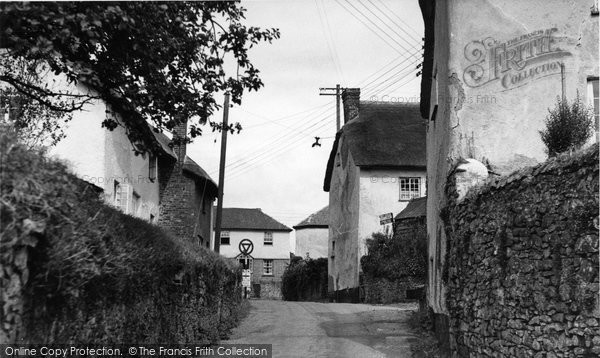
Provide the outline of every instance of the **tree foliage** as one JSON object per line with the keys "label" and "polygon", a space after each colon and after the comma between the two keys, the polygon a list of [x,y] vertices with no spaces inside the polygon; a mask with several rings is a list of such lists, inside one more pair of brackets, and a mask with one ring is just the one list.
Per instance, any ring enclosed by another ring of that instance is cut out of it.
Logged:
{"label": "tree foliage", "polygon": [[571,149],[578,149],[589,139],[593,132],[593,113],[582,101],[578,93],[576,98],[571,104],[565,99],[558,98],[555,107],[549,110],[549,114],[545,120],[546,128],[540,132],[542,140],[547,147],[548,155],[551,157]]}
{"label": "tree foliage", "polygon": [[412,235],[409,234],[404,236],[394,237],[380,233],[374,233],[370,239],[366,239],[368,254],[361,258],[361,264],[364,274],[374,278],[384,278],[392,281],[406,279],[407,277],[424,280],[427,274],[427,245],[426,232],[425,228],[420,228]]}
{"label": "tree foliage", "polygon": [[[5,88],[0,88],[0,125],[12,129],[10,132],[15,134],[19,141],[31,149],[55,145],[59,141],[65,136],[62,125],[72,119],[72,114],[67,112],[55,110],[47,106],[42,105],[33,99],[18,92],[15,88],[8,86]],[[39,86],[47,86],[42,81],[39,75],[40,71],[31,71],[29,63],[22,60],[10,59],[11,71],[18,73],[30,83],[34,83]],[[67,105],[66,99],[58,99],[57,105]]]}
{"label": "tree foliage", "polygon": [[[146,146],[144,138],[148,133],[147,120],[159,130],[170,130],[185,120],[190,120],[189,130],[191,137],[200,136],[202,126],[208,122],[216,130],[219,124],[210,121],[210,116],[220,107],[213,96],[219,92],[230,92],[234,103],[240,104],[244,90],[258,90],[263,84],[249,58],[248,51],[254,45],[264,41],[270,42],[279,37],[279,30],[250,27],[243,24],[245,10],[236,2],[201,2],[22,2],[0,3],[0,21],[3,25],[1,30],[0,45],[5,51],[0,59],[0,80],[9,84],[18,92],[56,111],[72,112],[81,109],[84,104],[98,97],[106,102],[112,111],[120,114],[121,123],[108,115],[102,125],[111,130],[120,124],[126,128],[131,140],[138,148]],[[10,68],[10,59],[21,59],[31,63],[31,70],[40,72],[40,65],[68,82],[90,90],[84,93],[55,90],[28,80]],[[229,67],[234,68],[233,74],[225,71]]]}

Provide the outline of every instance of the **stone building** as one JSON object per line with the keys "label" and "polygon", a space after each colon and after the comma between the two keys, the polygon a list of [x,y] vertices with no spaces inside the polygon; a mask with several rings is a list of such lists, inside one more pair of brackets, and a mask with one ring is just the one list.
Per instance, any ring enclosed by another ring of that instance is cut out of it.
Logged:
{"label": "stone building", "polygon": [[[445,298],[447,289],[443,279],[447,239],[441,215],[448,202],[445,190],[446,181],[451,170],[462,161],[473,168],[478,166],[500,175],[546,160],[546,153],[539,132],[544,126],[544,119],[559,97],[572,101],[578,94],[593,107],[598,119],[598,2],[593,0],[570,2],[559,0],[539,1],[419,0],[425,24],[425,48],[421,89],[421,115],[427,122],[427,171],[428,175],[427,228],[429,239],[429,270],[428,303],[435,313],[437,330],[442,336],[448,329],[448,311]],[[475,177],[465,178],[457,191],[463,196],[469,186],[480,181]]]}
{"label": "stone building", "polygon": [[295,231],[296,242],[295,249],[295,255],[303,257],[309,257],[313,259],[327,257],[327,253],[329,232],[329,209],[328,206],[314,213],[293,227]]}
{"label": "stone building", "polygon": [[[220,255],[243,262],[248,259],[251,272],[251,287],[252,295],[256,297],[281,299],[281,293],[282,275],[290,260],[291,250],[290,233],[292,229],[274,219],[258,208],[223,208],[220,244]],[[253,250],[249,255],[241,254],[240,245],[241,240],[248,240],[252,242]]]}
{"label": "stone building", "polygon": [[360,259],[366,252],[366,240],[374,233],[382,230],[379,215],[401,212],[412,198],[425,196],[425,127],[419,113],[418,104],[360,102],[360,89],[347,89],[342,93],[344,112],[344,125],[337,134],[328,160],[324,183],[324,191],[329,192],[329,212],[328,287],[329,293],[334,299],[344,301],[359,301]]}

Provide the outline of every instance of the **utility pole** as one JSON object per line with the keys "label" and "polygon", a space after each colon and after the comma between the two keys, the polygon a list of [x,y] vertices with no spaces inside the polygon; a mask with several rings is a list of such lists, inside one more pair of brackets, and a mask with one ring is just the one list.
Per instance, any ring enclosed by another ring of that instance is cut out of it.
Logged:
{"label": "utility pole", "polygon": [[561,88],[562,100],[565,101],[566,101],[566,87],[565,72],[565,68],[564,63],[562,63],[560,64],[561,74]]}
{"label": "utility pole", "polygon": [[218,190],[218,196],[217,198],[218,202],[217,207],[215,231],[214,246],[214,251],[219,254],[220,250],[220,241],[222,218],[224,182],[226,155],[226,147],[228,127],[228,119],[229,107],[230,93],[226,91],[224,101],[224,109],[222,125],[222,137],[220,159]]}
{"label": "utility pole", "polygon": [[[319,95],[330,96],[335,95],[336,97],[336,132],[340,130],[341,126],[340,119],[340,104],[341,92],[341,88],[339,84],[337,84],[335,88],[319,88],[320,92]],[[326,91],[335,91],[334,93],[328,92]]]}

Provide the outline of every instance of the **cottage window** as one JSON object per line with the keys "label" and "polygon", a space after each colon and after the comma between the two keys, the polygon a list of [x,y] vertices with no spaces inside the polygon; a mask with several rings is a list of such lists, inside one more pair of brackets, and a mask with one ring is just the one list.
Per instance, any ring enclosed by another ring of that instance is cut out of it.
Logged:
{"label": "cottage window", "polygon": [[273,260],[271,259],[267,259],[263,260],[263,275],[273,275]]}
{"label": "cottage window", "polygon": [[228,231],[222,231],[220,237],[220,244],[223,245],[230,245],[230,232]]}
{"label": "cottage window", "polygon": [[587,92],[588,104],[593,108],[593,112],[594,116],[596,137],[598,141],[598,134],[600,129],[599,118],[599,81],[598,76],[594,78],[589,78],[588,81]]}
{"label": "cottage window", "polygon": [[149,172],[148,177],[151,182],[154,182],[157,176],[157,157],[153,155],[150,155],[149,158]]}
{"label": "cottage window", "polygon": [[125,213],[129,213],[129,185],[120,183],[115,180],[113,190],[113,202],[116,207]]}
{"label": "cottage window", "polygon": [[273,244],[273,233],[271,232],[264,232],[264,245],[267,245],[272,246]]}
{"label": "cottage window", "polygon": [[409,200],[420,197],[420,178],[416,177],[400,177],[399,180],[400,197],[399,200],[404,201]]}
{"label": "cottage window", "polygon": [[133,215],[137,215],[140,206],[141,198],[139,194],[134,191],[133,190],[132,197],[132,209],[131,214]]}

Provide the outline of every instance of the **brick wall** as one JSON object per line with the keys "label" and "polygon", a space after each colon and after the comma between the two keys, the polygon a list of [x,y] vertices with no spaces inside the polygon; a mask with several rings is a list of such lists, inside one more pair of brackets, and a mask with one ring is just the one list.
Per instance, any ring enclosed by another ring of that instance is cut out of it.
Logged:
{"label": "brick wall", "polygon": [[175,142],[173,149],[179,159],[175,161],[168,157],[160,157],[158,163],[159,197],[160,211],[158,224],[176,236],[183,237],[193,242],[205,246],[210,242],[211,230],[212,194],[204,187],[205,183],[188,173],[183,171],[183,165],[186,153],[186,145],[184,141],[187,125],[183,123],[175,128],[173,137],[180,138],[180,143]]}
{"label": "brick wall", "polygon": [[527,168],[506,177],[497,178],[479,189],[474,188],[460,204],[452,203],[455,194],[453,178],[449,180],[447,192],[452,204],[441,214],[446,226],[447,244],[447,260],[443,276],[447,289],[446,303],[449,310],[450,345],[454,353],[462,357],[477,356],[524,357],[595,357],[600,355],[598,255],[598,147],[573,156],[565,155],[535,167]]}

